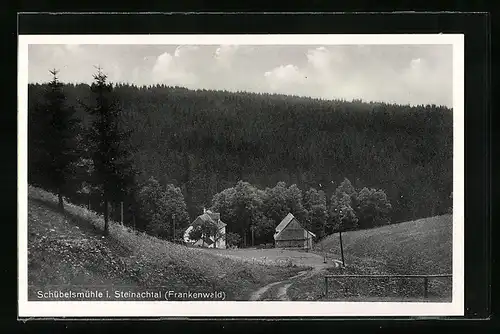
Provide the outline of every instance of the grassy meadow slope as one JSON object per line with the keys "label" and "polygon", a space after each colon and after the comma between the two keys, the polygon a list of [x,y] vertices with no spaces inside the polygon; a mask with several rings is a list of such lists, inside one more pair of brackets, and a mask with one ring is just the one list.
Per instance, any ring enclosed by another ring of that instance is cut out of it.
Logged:
{"label": "grassy meadow slope", "polygon": [[[353,259],[382,261],[390,272],[401,274],[443,274],[452,273],[452,215],[444,215],[370,229],[350,232],[342,234],[344,253],[347,258]],[[338,233],[327,237],[316,246],[323,249],[339,258],[340,250],[339,236]]]}
{"label": "grassy meadow slope", "polygon": [[243,262],[215,255],[196,249],[170,243],[129,229],[113,222],[110,225],[110,236],[105,238],[101,234],[103,223],[102,217],[81,207],[66,203],[66,216],[58,212],[56,198],[51,194],[37,188],[30,187],[28,209],[28,279],[30,300],[37,300],[37,291],[60,290],[67,291],[80,285],[108,290],[143,291],[159,287],[178,292],[201,292],[224,291],[226,300],[248,300],[249,294],[263,285],[289,277],[305,268]]}
{"label": "grassy meadow slope", "polygon": [[[444,215],[370,229],[342,233],[346,268],[332,268],[329,274],[452,274],[452,215]],[[313,280],[296,284],[289,289],[293,299],[304,299],[303,291],[310,291],[310,299],[331,299],[356,300],[356,298],[375,298],[378,302],[387,298],[392,301],[405,300],[420,300],[423,295],[423,284],[421,279],[405,279],[399,280],[377,279],[351,279],[343,281],[333,280],[329,288],[331,292],[328,297],[321,296],[324,292],[324,274]],[[451,299],[451,278],[438,278],[429,281],[429,296],[431,301],[442,301]],[[337,259],[341,257],[338,232],[325,238],[315,246],[315,251]]]}

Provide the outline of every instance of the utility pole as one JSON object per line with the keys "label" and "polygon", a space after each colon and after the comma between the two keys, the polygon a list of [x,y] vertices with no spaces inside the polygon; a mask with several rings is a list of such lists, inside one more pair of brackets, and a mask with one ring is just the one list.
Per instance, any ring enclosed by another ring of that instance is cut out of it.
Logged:
{"label": "utility pole", "polygon": [[345,267],[344,253],[343,250],[342,235],[342,231],[339,231],[340,242],[341,256],[343,267]]}
{"label": "utility pole", "polygon": [[325,249],[324,245],[321,245],[321,249],[320,250],[323,254],[324,259],[323,262],[324,263],[326,264],[327,262],[327,251]]}

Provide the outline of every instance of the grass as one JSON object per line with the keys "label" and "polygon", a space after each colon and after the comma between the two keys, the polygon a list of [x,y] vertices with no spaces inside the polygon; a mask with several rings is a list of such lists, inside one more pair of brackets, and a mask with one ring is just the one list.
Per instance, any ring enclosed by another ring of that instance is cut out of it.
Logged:
{"label": "grass", "polygon": [[282,266],[287,267],[295,267],[302,268],[302,270],[311,269],[316,264],[322,263],[323,258],[317,254],[304,252],[296,250],[273,248],[266,249],[248,248],[243,248],[241,249],[228,249],[224,250],[218,249],[206,249],[205,251],[229,258],[235,259],[251,263],[257,263]]}
{"label": "grass", "polygon": [[[346,268],[330,268],[328,272],[319,274],[309,280],[300,281],[289,288],[289,292],[293,300],[354,300],[358,299],[367,300],[373,299],[379,301],[387,299],[391,300],[420,301],[424,293],[423,279],[369,279],[365,278],[345,279],[329,279],[329,295],[324,297],[325,287],[324,278],[325,274],[429,274],[452,274],[452,216],[445,215],[365,230],[342,233]],[[429,279],[428,292],[428,301],[451,301],[451,278]],[[337,259],[341,258],[339,236],[335,234],[327,237],[316,245],[316,252],[324,254]]]}
{"label": "grass", "polygon": [[222,256],[204,251],[175,244],[138,232],[114,222],[110,222],[110,235],[104,238],[101,233],[104,223],[101,215],[70,203],[65,204],[66,213],[64,215],[57,211],[57,198],[52,194],[37,188],[29,187],[28,216],[28,296],[30,300],[37,300],[38,292],[51,290],[66,291],[73,290],[78,286],[106,291],[155,291],[160,288],[180,292],[206,292],[219,291],[224,292],[224,300],[248,300],[249,295],[261,286],[293,276],[300,268],[274,263],[252,263]]}
{"label": "grass", "polygon": [[[452,272],[452,215],[444,215],[365,230],[348,232],[342,234],[345,255],[363,260],[367,259],[378,260],[386,267],[388,271],[397,274],[446,274]],[[340,257],[340,250],[339,235],[335,234],[328,237],[321,241],[317,246],[326,250],[333,255]]]}

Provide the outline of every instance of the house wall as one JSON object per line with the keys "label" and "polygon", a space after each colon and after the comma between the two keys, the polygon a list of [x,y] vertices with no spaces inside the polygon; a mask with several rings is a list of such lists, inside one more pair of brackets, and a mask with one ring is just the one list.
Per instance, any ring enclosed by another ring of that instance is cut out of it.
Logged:
{"label": "house wall", "polygon": [[[214,248],[214,247],[222,249],[226,249],[226,239],[225,237],[226,229],[224,226],[221,230],[222,234],[223,233],[224,237],[222,237],[218,240],[214,244],[210,245],[205,244],[205,247]],[[194,241],[196,240],[191,240],[189,237],[189,233],[193,228],[193,226],[189,226],[186,230],[184,234],[184,241],[187,243],[192,243],[197,246],[203,246],[203,244],[202,240]]]}
{"label": "house wall", "polygon": [[298,237],[291,237],[290,239],[284,240],[276,240],[275,243],[275,247],[278,248],[298,248],[311,249],[313,245],[313,240],[312,235],[311,235],[307,232],[308,231],[304,229],[296,236]]}
{"label": "house wall", "polygon": [[275,244],[276,246],[276,248],[305,248],[305,244],[306,240],[276,240]]}
{"label": "house wall", "polygon": [[308,239],[294,240],[277,240],[275,243],[275,247],[278,248],[296,248],[311,249],[313,243],[312,238],[306,238]]}
{"label": "house wall", "polygon": [[311,234],[306,231],[308,230],[304,230],[304,238],[306,239],[305,242],[305,248],[310,249],[312,248],[313,238]]}
{"label": "house wall", "polygon": [[193,226],[190,226],[185,230],[184,235],[184,242],[189,243],[194,241],[189,238],[189,233],[193,228]]}
{"label": "house wall", "polygon": [[306,247],[307,249],[311,249],[313,245],[313,241],[312,236],[309,235],[309,236],[306,241]]}
{"label": "house wall", "polygon": [[285,230],[291,230],[304,231],[304,229],[300,224],[296,218],[293,218],[290,223],[286,226]]}
{"label": "house wall", "polygon": [[277,240],[275,240],[275,248],[297,248],[310,249],[312,246],[312,237],[300,224],[296,218],[293,218],[292,220],[281,233]]}
{"label": "house wall", "polygon": [[216,247],[222,249],[226,249],[226,239],[225,235],[226,233],[226,229],[224,226],[221,230],[221,232],[223,236],[217,240],[216,245]]}

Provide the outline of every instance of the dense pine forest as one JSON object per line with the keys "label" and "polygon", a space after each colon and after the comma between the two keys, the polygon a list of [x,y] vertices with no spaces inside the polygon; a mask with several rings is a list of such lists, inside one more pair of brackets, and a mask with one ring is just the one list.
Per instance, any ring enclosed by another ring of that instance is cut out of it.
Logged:
{"label": "dense pine forest", "polygon": [[[138,172],[136,183],[140,184],[153,177],[163,185],[172,184],[182,190],[191,220],[202,212],[202,208],[211,206],[214,195],[242,180],[262,189],[273,187],[281,181],[289,185],[295,184],[304,192],[311,188],[324,191],[328,200],[344,179],[348,178],[357,189],[365,187],[383,189],[392,205],[390,220],[393,223],[446,213],[452,205],[453,114],[450,108],[439,106],[413,106],[356,101],[322,100],[292,96],[188,89],[161,85],[145,87],[119,84],[113,89],[118,105],[120,126],[127,135],[127,150],[131,155],[134,170]],[[65,84],[63,89],[68,103],[84,128],[90,126],[90,115],[81,107],[91,100],[89,86],[85,84]],[[29,84],[29,126],[35,128],[37,124],[36,106],[41,103],[47,84]],[[33,134],[29,139],[29,168],[35,162],[37,155]],[[42,183],[35,174],[30,172],[30,183]],[[127,203],[127,212],[135,205],[130,199]]]}

